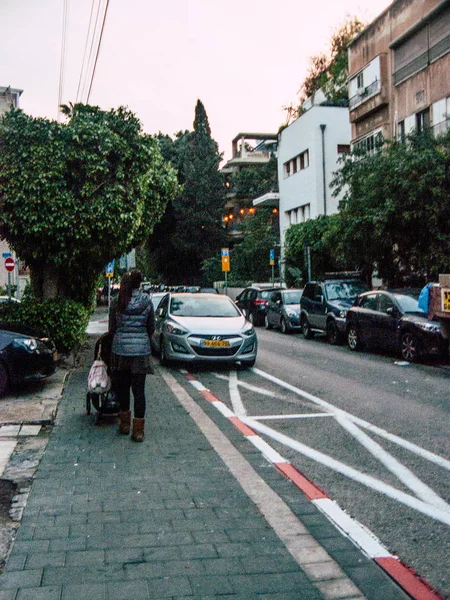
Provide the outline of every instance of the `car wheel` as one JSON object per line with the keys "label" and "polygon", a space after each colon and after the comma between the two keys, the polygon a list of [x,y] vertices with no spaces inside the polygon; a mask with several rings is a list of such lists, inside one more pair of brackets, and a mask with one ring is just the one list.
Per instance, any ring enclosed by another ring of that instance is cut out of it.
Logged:
{"label": "car wheel", "polygon": [[302,323],[302,332],[303,334],[305,339],[312,339],[314,336],[314,332],[311,330],[310,325],[308,319],[304,316]]}
{"label": "car wheel", "polygon": [[361,349],[362,346],[360,341],[358,332],[355,325],[351,325],[348,329],[347,338],[349,348],[353,351],[357,351]]}
{"label": "car wheel", "polygon": [[419,345],[417,338],[414,334],[410,333],[404,333],[401,338],[401,353],[402,357],[405,361],[414,362],[420,356]]}
{"label": "car wheel", "polygon": [[328,341],[333,345],[337,345],[341,343],[342,339],[341,335],[334,320],[330,320],[327,324],[327,333]]}
{"label": "car wheel", "polygon": [[167,366],[169,362],[167,357],[164,342],[164,340],[161,336],[160,345],[160,361],[161,365],[166,366]]}
{"label": "car wheel", "polygon": [[271,330],[273,326],[270,324],[267,314],[265,317],[265,328],[269,330],[270,328]]}
{"label": "car wheel", "polygon": [[280,328],[282,333],[284,334],[288,334],[290,333],[290,329],[284,317],[282,317],[280,323]]}
{"label": "car wheel", "polygon": [[2,397],[7,394],[7,393],[9,389],[9,380],[7,371],[5,366],[0,362],[0,397]]}

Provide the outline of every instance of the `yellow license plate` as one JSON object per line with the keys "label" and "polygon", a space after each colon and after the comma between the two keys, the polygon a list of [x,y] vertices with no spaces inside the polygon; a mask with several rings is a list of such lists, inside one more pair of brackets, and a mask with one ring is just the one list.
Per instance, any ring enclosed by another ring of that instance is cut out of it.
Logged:
{"label": "yellow license plate", "polygon": [[228,341],[218,340],[203,340],[202,344],[202,347],[211,347],[222,348],[229,347],[229,343]]}

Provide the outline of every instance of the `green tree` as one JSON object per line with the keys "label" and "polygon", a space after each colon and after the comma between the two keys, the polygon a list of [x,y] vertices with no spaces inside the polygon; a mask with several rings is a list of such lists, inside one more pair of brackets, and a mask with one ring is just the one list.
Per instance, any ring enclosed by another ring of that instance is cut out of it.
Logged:
{"label": "green tree", "polygon": [[349,267],[334,253],[336,223],[338,215],[321,216],[299,224],[293,225],[287,230],[285,240],[285,277],[288,284],[300,285],[308,280],[308,270],[305,252],[306,247],[310,247],[311,273],[313,278],[325,273],[343,269]]}
{"label": "green tree", "polygon": [[303,102],[321,88],[328,101],[334,105],[348,106],[348,87],[347,83],[348,73],[348,45],[364,27],[364,23],[355,16],[347,19],[333,34],[331,38],[329,52],[310,57],[310,66],[299,91],[299,103],[286,107],[288,122],[300,116]]}
{"label": "green tree", "polygon": [[219,169],[221,158],[217,144],[212,138],[207,115],[202,103],[199,99],[195,108],[194,130],[179,132],[173,142],[169,136],[159,135],[162,152],[178,171],[178,180],[182,187],[182,191],[169,205],[160,225],[156,227],[148,242],[149,251],[154,254],[157,274],[169,283],[200,283],[202,279],[201,265],[203,261],[215,255],[220,250],[223,240],[222,218],[225,196],[225,185]]}
{"label": "green tree", "polygon": [[88,304],[101,271],[108,262],[143,242],[163,213],[168,200],[174,196],[178,189],[175,172],[162,158],[158,143],[153,137],[142,134],[140,121],[129,111],[123,108],[106,112],[95,107],[78,104],[70,108],[69,122],[62,124],[40,118],[33,118],[18,110],[12,110],[0,119],[0,235],[30,267],[33,290],[37,299],[60,296]]}
{"label": "green tree", "polygon": [[243,237],[242,241],[233,247],[230,252],[231,277],[233,281],[270,281],[272,269],[269,263],[269,250],[279,247],[279,235],[278,216],[273,214],[271,207],[259,207],[254,215],[246,219],[242,225],[243,233]]}
{"label": "green tree", "polygon": [[277,160],[275,156],[272,156],[268,163],[261,165],[255,165],[249,166],[238,171],[230,176],[228,193],[233,193],[236,200],[247,199],[252,200],[266,193],[278,191],[278,183]]}
{"label": "green tree", "polygon": [[448,272],[450,264],[448,253],[450,234],[450,134],[436,138],[428,132],[408,138],[407,143],[388,143],[372,156],[357,157],[347,156],[333,183],[335,193],[344,192],[335,235],[337,254],[344,259],[358,262],[368,274],[376,266],[380,275],[389,285],[420,284],[427,278],[436,279],[439,272]]}

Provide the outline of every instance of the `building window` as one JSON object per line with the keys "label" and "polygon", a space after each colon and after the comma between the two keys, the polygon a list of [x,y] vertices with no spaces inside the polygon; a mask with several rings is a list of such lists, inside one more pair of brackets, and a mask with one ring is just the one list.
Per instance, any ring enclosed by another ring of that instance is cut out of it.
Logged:
{"label": "building window", "polygon": [[364,76],[362,71],[361,73],[357,75],[357,88],[360,89],[364,87]]}
{"label": "building window", "polygon": [[353,144],[353,150],[359,154],[363,155],[368,154],[374,154],[378,150],[381,145],[383,141],[383,136],[381,130],[373,132],[369,135]]}
{"label": "building window", "polygon": [[309,152],[310,151],[306,150],[292,159],[284,163],[284,174],[285,178],[290,176],[308,167],[309,165]]}
{"label": "building window", "polygon": [[346,154],[350,153],[350,145],[348,144],[338,144],[337,149],[338,154]]}
{"label": "building window", "polygon": [[422,133],[427,129],[430,127],[430,111],[428,107],[426,110],[416,113],[416,129],[418,133]]}

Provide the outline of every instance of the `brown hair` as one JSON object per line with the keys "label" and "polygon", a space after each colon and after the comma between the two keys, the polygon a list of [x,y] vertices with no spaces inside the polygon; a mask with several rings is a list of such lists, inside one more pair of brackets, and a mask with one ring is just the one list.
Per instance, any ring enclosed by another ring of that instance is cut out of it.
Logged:
{"label": "brown hair", "polygon": [[130,273],[125,273],[121,279],[117,306],[118,312],[122,312],[126,308],[128,304],[131,299],[132,294],[131,275]]}

